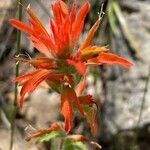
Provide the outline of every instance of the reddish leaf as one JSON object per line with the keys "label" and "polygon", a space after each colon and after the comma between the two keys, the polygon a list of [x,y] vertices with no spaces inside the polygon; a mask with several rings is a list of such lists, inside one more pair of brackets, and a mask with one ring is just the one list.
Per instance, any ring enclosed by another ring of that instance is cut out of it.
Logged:
{"label": "reddish leaf", "polygon": [[10,18],[9,23],[16,28],[25,32],[25,33],[32,34],[33,32],[33,30],[31,29],[32,28],[22,22],[16,19],[11,19]]}
{"label": "reddish leaf", "polygon": [[35,23],[36,24],[36,28],[37,26],[39,30],[40,28],[40,32],[48,36],[49,36],[48,32],[46,30],[39,19],[38,19],[33,11],[30,7],[30,5],[27,9],[27,11],[30,16]]}
{"label": "reddish leaf", "polygon": [[[42,69],[40,70],[39,70],[35,73],[31,75],[30,73],[30,75],[28,74],[25,76],[24,74],[24,78],[26,77],[26,79],[23,79],[21,81],[21,77],[19,78],[18,76],[18,80],[20,79],[21,84],[22,82],[22,86],[20,94],[20,106],[22,109],[25,94],[27,93],[31,94],[39,84],[47,78],[50,73],[50,72],[51,71]],[[17,82],[17,79],[16,80]]]}
{"label": "reddish leaf", "polygon": [[78,60],[71,59],[67,59],[67,63],[70,65],[74,66],[76,70],[77,70],[79,74],[84,75],[86,72],[86,68],[85,64]]}
{"label": "reddish leaf", "polygon": [[29,36],[28,38],[33,42],[33,46],[42,53],[46,55],[45,56],[49,57],[50,59],[52,56],[49,49],[45,43],[43,43],[43,41],[33,36]]}
{"label": "reddish leaf", "polygon": [[77,51],[76,55],[75,53],[76,57],[79,57],[82,62],[85,62],[89,60],[90,59],[95,58],[100,54],[103,52],[107,52],[105,51],[109,50],[105,47],[91,46],[89,46],[85,48],[80,51]]}
{"label": "reddish leaf", "polygon": [[89,46],[94,36],[95,32],[99,26],[100,22],[99,18],[92,27],[88,33],[86,38],[82,43],[78,51],[80,51]]}
{"label": "reddish leaf", "polygon": [[61,94],[61,112],[65,119],[65,128],[66,132],[70,133],[68,132],[71,130],[72,114],[72,105],[73,101],[75,103],[77,108],[83,116],[84,114],[81,104],[80,106],[80,103],[76,95],[75,91],[71,88],[67,86],[64,86]]}
{"label": "reddish leaf", "polygon": [[77,96],[81,95],[83,91],[85,88],[86,85],[85,76],[81,82],[80,80],[80,82],[77,86],[75,90],[75,91],[77,95]]}
{"label": "reddish leaf", "polygon": [[91,95],[87,95],[85,96],[80,96],[79,99],[81,104],[87,105],[91,105],[95,104],[95,103]]}
{"label": "reddish leaf", "polygon": [[44,57],[38,57],[32,60],[27,61],[27,63],[31,64],[33,66],[38,69],[55,69],[56,67],[56,62],[52,59],[51,59]]}
{"label": "reddish leaf", "polygon": [[85,111],[85,116],[88,123],[91,129],[91,133],[94,135],[96,135],[98,131],[97,117],[96,119],[97,115],[97,109],[96,111],[93,107],[89,107],[89,109]]}
{"label": "reddish leaf", "polygon": [[68,134],[71,129],[72,124],[71,126],[72,122],[71,124],[72,121],[72,100],[70,96],[70,92],[69,94],[70,90],[69,92],[67,87],[66,89],[64,86],[64,88],[61,95],[61,110],[60,110],[62,115],[64,116],[65,120],[65,130]]}
{"label": "reddish leaf", "polygon": [[66,15],[64,16],[69,15],[68,8],[66,4],[61,0],[62,1],[58,1],[60,2],[60,6],[62,14]]}
{"label": "reddish leaf", "polygon": [[[87,121],[90,126],[91,130],[91,133],[94,135],[96,135],[98,130],[97,119],[97,113],[99,109],[98,110],[98,106],[97,104],[93,99],[91,95],[87,95],[83,96],[79,96],[78,98],[81,104],[86,106],[86,108],[84,108],[84,110],[85,116]],[[96,111],[94,106],[94,105],[96,106]]]}
{"label": "reddish leaf", "polygon": [[130,67],[133,65],[132,63],[121,57],[111,53],[101,53],[98,57],[88,60],[88,64],[101,65],[101,64],[116,65],[121,65],[121,66],[129,68]]}
{"label": "reddish leaf", "polygon": [[77,15],[74,24],[73,22],[72,33],[72,38],[74,42],[76,39],[77,39],[81,32],[84,24],[84,20],[86,16],[88,11],[89,11],[89,6],[90,8],[89,2],[86,2],[80,9]]}
{"label": "reddish leaf", "polygon": [[74,22],[76,14],[76,5],[77,4],[73,3],[71,11],[70,16],[69,15],[71,22],[71,26],[73,22]]}
{"label": "reddish leaf", "polygon": [[15,82],[19,82],[20,86],[21,85],[31,78],[33,76],[40,72],[40,70],[34,70],[34,71],[27,73],[17,77],[11,81]]}

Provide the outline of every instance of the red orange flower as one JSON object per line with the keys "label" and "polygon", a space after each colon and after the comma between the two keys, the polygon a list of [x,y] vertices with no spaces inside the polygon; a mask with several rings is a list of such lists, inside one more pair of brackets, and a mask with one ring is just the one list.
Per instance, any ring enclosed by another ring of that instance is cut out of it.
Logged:
{"label": "red orange flower", "polygon": [[[35,69],[34,71],[27,73],[16,78],[14,82],[18,82],[22,86],[20,94],[20,106],[22,107],[25,94],[27,93],[31,94],[35,89],[42,81],[46,81],[50,87],[59,93],[61,93],[61,112],[65,119],[65,129],[68,133],[71,129],[71,122],[73,110],[72,107],[72,103],[74,103],[81,114],[86,116],[87,120],[90,124],[95,135],[96,129],[94,132],[95,124],[95,117],[93,117],[96,113],[93,109],[93,104],[96,104],[90,96],[80,96],[84,88],[84,80],[75,93],[74,89],[79,83],[82,76],[85,76],[87,65],[100,65],[104,64],[115,65],[120,65],[124,67],[129,67],[133,64],[121,57],[114,54],[108,52],[106,47],[91,46],[91,42],[98,27],[100,23],[100,19],[97,20],[88,33],[86,39],[82,42],[80,47],[74,53],[75,45],[82,31],[84,25],[84,21],[87,14],[89,10],[90,5],[88,1],[79,9],[78,13],[76,13],[76,5],[74,2],[70,11],[70,13],[66,4],[61,0],[57,0],[52,6],[54,18],[50,20],[51,33],[48,33],[42,24],[33,11],[30,7],[27,8],[27,12],[30,16],[28,20],[30,25],[28,25],[15,19],[10,19],[9,22],[15,27],[20,30],[24,31],[32,42],[34,46],[38,51],[45,56],[38,57],[32,60],[22,60],[24,63],[32,65]],[[84,105],[88,105],[88,112],[83,109]],[[89,116],[89,110],[93,115]]]}

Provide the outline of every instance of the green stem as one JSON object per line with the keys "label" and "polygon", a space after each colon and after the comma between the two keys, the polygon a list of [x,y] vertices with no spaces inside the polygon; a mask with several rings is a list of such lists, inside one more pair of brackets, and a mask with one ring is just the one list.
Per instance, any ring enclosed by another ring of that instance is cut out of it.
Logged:
{"label": "green stem", "polygon": [[144,109],[145,99],[146,101],[146,96],[148,88],[148,86],[150,78],[150,66],[149,64],[149,69],[148,74],[146,80],[145,89],[144,87],[144,92],[141,105],[140,110],[139,117],[137,122],[137,126],[139,126],[142,116],[142,113]]}
{"label": "green stem", "polygon": [[[17,90],[18,83],[15,83],[14,94],[14,102],[13,107],[14,105],[13,109],[11,122],[11,126],[10,141],[10,150],[14,149],[13,148],[14,140],[14,129],[15,129],[14,127],[16,115],[18,110],[17,102],[18,88]],[[20,52],[21,48],[21,31],[17,30],[17,43],[16,50],[17,48],[16,52],[16,56],[18,56]],[[20,20],[21,22],[22,18],[22,6],[23,0],[19,0],[18,5],[18,20]],[[16,78],[19,74],[19,62],[16,62],[16,67],[15,72]]]}
{"label": "green stem", "polygon": [[60,146],[60,150],[64,149],[63,148],[64,142],[64,138],[62,138],[61,141]]}
{"label": "green stem", "polygon": [[139,115],[136,127],[137,127],[135,131],[135,136],[133,140],[133,144],[131,149],[135,150],[133,149],[136,149],[134,147],[137,143],[138,138],[139,134],[139,129],[138,128],[140,124],[142,118],[142,114],[144,109],[145,99],[146,101],[146,95],[148,90],[148,86],[150,78],[150,64],[149,66],[148,75],[147,76],[145,85],[144,92],[141,104]]}

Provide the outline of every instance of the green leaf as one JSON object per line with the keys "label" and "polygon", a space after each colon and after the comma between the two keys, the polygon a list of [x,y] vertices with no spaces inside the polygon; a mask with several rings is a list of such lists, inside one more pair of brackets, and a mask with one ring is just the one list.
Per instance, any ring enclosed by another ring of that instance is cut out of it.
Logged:
{"label": "green leaf", "polygon": [[132,51],[138,59],[143,59],[141,55],[138,43],[135,38],[131,32],[127,22],[119,5],[117,1],[112,1],[112,6],[116,17],[119,23],[122,30],[124,36],[128,42]]}
{"label": "green leaf", "polygon": [[116,17],[114,13],[113,6],[113,4],[111,0],[108,5],[108,19],[110,26],[111,29],[114,34],[116,34]]}
{"label": "green leaf", "polygon": [[74,142],[76,141],[65,140],[63,147],[63,150],[87,150],[87,148],[86,144],[85,144],[82,142],[78,141]]}
{"label": "green leaf", "polygon": [[42,136],[37,138],[38,143],[39,142],[43,142],[50,141],[50,140],[58,137],[63,138],[65,135],[65,133],[61,131],[52,131],[51,133],[43,135]]}

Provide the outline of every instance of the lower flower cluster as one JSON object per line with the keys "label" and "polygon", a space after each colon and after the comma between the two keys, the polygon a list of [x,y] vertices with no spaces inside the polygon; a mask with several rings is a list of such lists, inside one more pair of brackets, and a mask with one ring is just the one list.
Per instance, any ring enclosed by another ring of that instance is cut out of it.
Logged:
{"label": "lower flower cluster", "polygon": [[[77,148],[73,148],[77,146],[78,149],[85,149],[85,146],[81,144],[81,142],[86,144],[91,145],[97,149],[101,149],[101,146],[97,143],[93,141],[90,140],[84,136],[79,134],[71,135],[67,135],[63,128],[62,127],[60,123],[54,123],[47,129],[41,129],[31,134],[27,137],[26,136],[26,141],[30,141],[32,139],[36,139],[36,141],[41,142],[49,141],[53,139],[59,138],[59,139],[63,140],[64,144],[63,143],[62,149],[67,150],[67,149],[71,149],[73,150]],[[78,145],[79,143],[80,143],[80,145]],[[60,144],[61,146],[61,143]]]}

